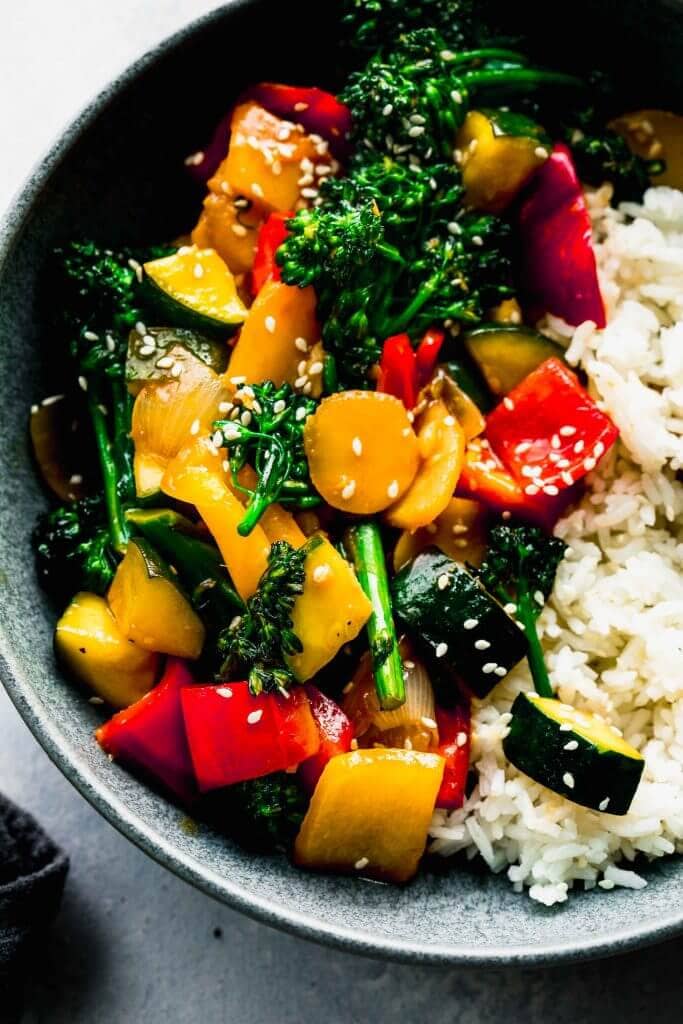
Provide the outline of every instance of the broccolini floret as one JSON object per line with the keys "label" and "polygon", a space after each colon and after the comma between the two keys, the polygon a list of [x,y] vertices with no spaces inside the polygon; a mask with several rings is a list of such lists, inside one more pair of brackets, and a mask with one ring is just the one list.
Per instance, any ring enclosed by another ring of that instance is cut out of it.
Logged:
{"label": "broccolini floret", "polygon": [[224,660],[219,675],[222,679],[232,679],[242,672],[247,674],[251,692],[256,695],[262,692],[286,692],[295,681],[293,673],[286,664],[285,657],[301,652],[302,646],[292,627],[291,613],[296,597],[303,592],[305,576],[304,567],[306,548],[295,549],[287,541],[277,541],[271,546],[267,568],[260,580],[256,593],[248,600],[245,612],[220,633],[217,649]]}
{"label": "broccolini floret", "polygon": [[288,851],[299,829],[308,805],[308,798],[296,776],[282,771],[240,783],[230,788],[228,797],[234,823],[236,819],[238,838],[246,846],[259,852]]}
{"label": "broccolini floret", "polygon": [[85,498],[67,505],[58,507],[40,516],[33,531],[33,542],[38,576],[43,587],[57,601],[64,604],[80,589],[104,595],[112,581],[117,562],[107,525],[107,514],[102,498],[98,496]]}
{"label": "broccolini floret", "polygon": [[535,687],[540,696],[552,698],[553,692],[544,658],[542,646],[536,628],[536,621],[552,590],[558,566],[564,556],[566,545],[561,539],[546,534],[538,527],[521,524],[496,526],[490,532],[489,545],[484,562],[477,571],[483,585],[504,604],[512,602],[516,605],[516,617],[522,625],[529,644],[528,659]]}

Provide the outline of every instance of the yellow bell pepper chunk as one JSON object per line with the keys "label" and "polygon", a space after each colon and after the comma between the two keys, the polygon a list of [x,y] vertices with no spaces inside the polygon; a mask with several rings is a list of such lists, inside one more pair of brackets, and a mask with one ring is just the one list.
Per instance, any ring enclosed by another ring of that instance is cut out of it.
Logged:
{"label": "yellow bell pepper chunk", "polygon": [[203,438],[180,452],[169,464],[162,480],[162,490],[171,497],[194,505],[214,538],[238,593],[245,600],[254,593],[267,566],[270,543],[263,529],[258,524],[246,538],[238,533],[237,528],[244,516],[244,507],[231,490],[222,467],[220,455],[207,439]]}
{"label": "yellow bell pepper chunk", "polygon": [[200,655],[205,639],[204,625],[177,584],[170,570],[158,557],[148,542],[142,539],[131,539],[128,544],[126,554],[118,567],[108,595],[108,601],[122,632],[142,648],[185,658],[196,659]]}
{"label": "yellow bell pepper chunk", "polygon": [[486,512],[484,506],[477,502],[469,499],[454,497],[430,526],[434,528],[421,528],[414,532],[404,531],[399,538],[394,549],[393,562],[395,571],[414,559],[419,553],[429,547],[435,546],[449,557],[460,563],[468,563],[477,566],[481,564],[486,546]]}
{"label": "yellow bell pepper chunk", "polygon": [[501,134],[492,118],[480,111],[472,110],[467,115],[457,137],[456,147],[462,155],[461,160],[462,179],[466,192],[466,202],[470,207],[492,213],[500,213],[514,198],[532,174],[548,157],[549,151],[533,136]]}
{"label": "yellow bell pepper chunk", "polygon": [[119,627],[105,599],[89,592],[77,593],[56,625],[55,649],[58,656],[73,674],[93,690],[95,694],[116,708],[125,708],[142,698],[153,686],[156,679],[159,659],[157,654],[139,647],[126,637]]}
{"label": "yellow bell pepper chunk", "polygon": [[288,658],[288,663],[298,679],[304,681],[312,677],[331,660],[343,645],[356,637],[371,615],[372,606],[360,585],[353,569],[328,540],[317,534],[309,542],[305,568],[304,592],[296,599],[292,612],[293,629],[303,646],[302,652]]}
{"label": "yellow bell pepper chunk", "polygon": [[405,882],[415,874],[426,844],[428,831],[445,764],[444,759],[438,754],[387,748],[373,748],[335,756],[328,762],[318,783],[295,843],[294,858],[298,866],[319,870],[357,873],[380,881]]}

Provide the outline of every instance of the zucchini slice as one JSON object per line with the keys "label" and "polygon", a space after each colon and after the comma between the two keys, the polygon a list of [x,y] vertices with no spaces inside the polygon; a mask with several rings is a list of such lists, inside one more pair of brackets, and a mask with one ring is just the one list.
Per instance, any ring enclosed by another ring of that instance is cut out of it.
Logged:
{"label": "zucchini slice", "polygon": [[529,328],[515,325],[492,324],[480,326],[464,335],[465,348],[477,365],[491,392],[498,397],[506,395],[540,364],[550,357],[564,358],[564,351],[560,345],[543,335]]}
{"label": "zucchini slice", "polygon": [[173,327],[147,327],[143,335],[136,328],[129,333],[126,367],[126,380],[129,392],[135,396],[146,383],[163,383],[173,378],[172,370],[178,364],[184,365],[188,360],[195,359],[203,363],[219,375],[226,371],[230,349],[224,343],[197,331]]}
{"label": "zucchini slice", "polygon": [[439,366],[473,401],[482,413],[487,414],[497,404],[478,365],[471,357],[468,352],[461,349],[456,358],[450,358]]}
{"label": "zucchini slice", "polygon": [[166,321],[192,330],[229,333],[246,319],[247,310],[238,294],[234,277],[226,265],[213,249],[200,249],[195,246],[182,246],[176,253],[144,264],[145,277],[143,284],[148,299]]}
{"label": "zucchini slice", "polygon": [[628,811],[644,769],[644,760],[641,754],[600,719],[591,714],[577,710],[554,699],[541,697],[531,692],[518,695],[513,705],[509,734],[503,742],[504,753],[512,764],[535,781],[579,805],[616,815],[625,815]]}
{"label": "zucchini slice", "polygon": [[420,554],[397,574],[392,585],[393,606],[396,613],[410,631],[421,639],[433,656],[456,672],[476,697],[484,698],[503,677],[527,654],[527,642],[523,633],[495,599],[486,591],[466,568],[436,549],[430,548]]}

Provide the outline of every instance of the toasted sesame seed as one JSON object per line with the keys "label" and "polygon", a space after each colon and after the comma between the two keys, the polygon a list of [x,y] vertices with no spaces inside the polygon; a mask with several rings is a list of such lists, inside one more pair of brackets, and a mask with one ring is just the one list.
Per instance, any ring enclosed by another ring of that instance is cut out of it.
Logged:
{"label": "toasted sesame seed", "polygon": [[436,721],[432,718],[428,716],[422,716],[420,720],[425,727],[429,729],[436,729],[437,725]]}
{"label": "toasted sesame seed", "polygon": [[138,321],[135,325],[135,329],[138,334],[142,336],[147,335],[147,330],[146,326],[143,321]]}
{"label": "toasted sesame seed", "polygon": [[196,166],[202,163],[205,158],[205,155],[203,151],[198,151],[187,156],[184,160],[184,164],[187,166]]}
{"label": "toasted sesame seed", "polygon": [[387,495],[391,500],[397,497],[399,493],[399,484],[397,480],[393,480],[387,488]]}
{"label": "toasted sesame seed", "polygon": [[297,371],[297,375],[306,375],[307,364],[306,360],[302,360],[298,362]]}
{"label": "toasted sesame seed", "polygon": [[507,673],[507,669],[503,666],[497,666],[494,670],[494,674],[501,678],[503,678]]}
{"label": "toasted sesame seed", "polygon": [[573,751],[577,749],[579,745],[577,740],[570,740],[564,745],[563,749],[567,751]]}
{"label": "toasted sesame seed", "polygon": [[245,237],[247,234],[247,228],[243,225],[238,223],[234,223],[231,227],[234,234],[239,237]]}
{"label": "toasted sesame seed", "polygon": [[604,811],[606,810],[610,802],[610,798],[609,797],[605,797],[599,804],[599,810]]}
{"label": "toasted sesame seed", "polygon": [[171,368],[171,374],[174,378],[178,378],[182,375],[183,369],[183,365],[179,362],[175,362]]}
{"label": "toasted sesame seed", "polygon": [[70,476],[69,483],[75,486],[79,485],[83,482],[83,478],[81,474],[75,473]]}
{"label": "toasted sesame seed", "polygon": [[306,340],[302,337],[297,337],[294,341],[295,347],[300,351],[304,353],[308,351],[308,344]]}
{"label": "toasted sesame seed", "polygon": [[493,662],[486,662],[482,667],[482,672],[485,674],[491,674],[495,672],[498,667],[497,663]]}
{"label": "toasted sesame seed", "polygon": [[369,863],[369,859],[366,857],[362,857],[356,861],[354,866],[356,870],[362,870],[367,867]]}
{"label": "toasted sesame seed", "polygon": [[343,500],[348,500],[353,497],[356,489],[356,480],[349,480],[343,488],[341,492],[341,496]]}
{"label": "toasted sesame seed", "polygon": [[138,351],[139,356],[144,358],[150,356],[154,354],[156,350],[156,345],[152,344],[142,344]]}
{"label": "toasted sesame seed", "polygon": [[503,400],[503,404],[507,410],[512,411],[514,408],[514,401],[506,396]]}
{"label": "toasted sesame seed", "polygon": [[443,590],[447,588],[450,582],[450,578],[447,573],[443,573],[438,577],[437,584],[439,590]]}
{"label": "toasted sesame seed", "polygon": [[275,332],[276,326],[276,319],[271,315],[265,317],[264,324],[267,331],[271,334]]}
{"label": "toasted sesame seed", "polygon": [[573,789],[575,785],[574,777],[571,773],[567,772],[563,774],[562,779],[563,782],[568,788]]}
{"label": "toasted sesame seed", "polygon": [[491,647],[491,643],[485,639],[477,639],[474,645],[475,649],[481,651],[485,651]]}
{"label": "toasted sesame seed", "polygon": [[327,564],[322,564],[315,567],[312,574],[314,582],[319,583],[324,581],[331,574],[331,567]]}
{"label": "toasted sesame seed", "polygon": [[464,621],[463,626],[464,630],[471,630],[475,628],[479,625],[479,620],[474,618],[469,618]]}
{"label": "toasted sesame seed", "polygon": [[356,751],[354,750],[358,750],[359,746],[358,741],[355,737],[351,741],[350,745],[350,749]]}
{"label": "toasted sesame seed", "polygon": [[413,745],[411,740],[407,737],[404,739],[403,748],[406,750],[411,750],[413,749]]}
{"label": "toasted sesame seed", "polygon": [[263,715],[263,710],[259,709],[251,712],[247,715],[247,721],[249,725],[258,723],[261,719]]}
{"label": "toasted sesame seed", "polygon": [[542,606],[545,604],[545,597],[542,591],[540,589],[535,591],[533,597],[536,603]]}
{"label": "toasted sesame seed", "polygon": [[294,104],[293,109],[297,112],[301,112],[307,110],[309,106],[308,102],[299,101]]}
{"label": "toasted sesame seed", "polygon": [[295,383],[295,388],[303,388],[308,381],[308,376],[304,374],[296,378]]}
{"label": "toasted sesame seed", "polygon": [[216,693],[220,696],[226,698],[231,698],[233,695],[233,690],[226,686],[221,686],[216,689]]}
{"label": "toasted sesame seed", "polygon": [[360,438],[356,436],[352,440],[351,445],[353,453],[359,458],[362,454],[363,450],[363,446],[362,442]]}
{"label": "toasted sesame seed", "polygon": [[572,486],[574,479],[571,473],[565,470],[561,472],[561,477],[563,481],[567,486]]}
{"label": "toasted sesame seed", "polygon": [[323,363],[320,361],[315,361],[309,366],[308,370],[308,374],[313,376],[318,375],[322,373],[323,367]]}
{"label": "toasted sesame seed", "polygon": [[305,198],[312,199],[316,198],[319,194],[318,189],[308,186],[301,189],[301,196]]}
{"label": "toasted sesame seed", "polygon": [[448,650],[448,644],[444,642],[440,642],[436,647],[435,652],[435,656],[438,658],[444,657]]}

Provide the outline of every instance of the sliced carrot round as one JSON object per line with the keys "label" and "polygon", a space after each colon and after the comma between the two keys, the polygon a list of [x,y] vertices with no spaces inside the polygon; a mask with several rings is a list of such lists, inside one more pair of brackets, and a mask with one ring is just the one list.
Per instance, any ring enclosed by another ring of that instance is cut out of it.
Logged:
{"label": "sliced carrot round", "polygon": [[313,484],[330,506],[356,514],[371,514],[388,507],[405,493],[416,474],[419,460],[417,439],[402,401],[389,394],[357,390],[341,392],[324,399],[314,415],[307,420],[304,432],[305,448]]}

